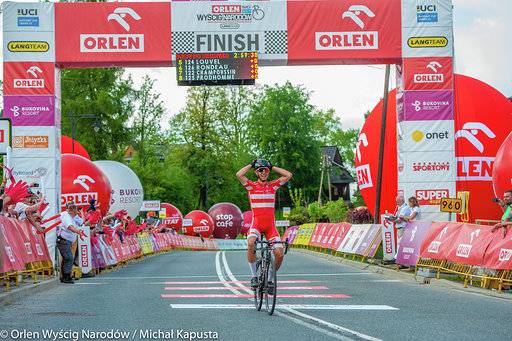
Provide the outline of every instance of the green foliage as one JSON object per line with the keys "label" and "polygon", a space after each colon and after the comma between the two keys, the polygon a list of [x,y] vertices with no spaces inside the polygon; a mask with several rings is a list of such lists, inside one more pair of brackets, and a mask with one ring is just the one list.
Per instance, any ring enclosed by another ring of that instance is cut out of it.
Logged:
{"label": "green foliage", "polygon": [[72,121],[76,119],[70,118],[70,115],[74,116],[87,114],[96,116],[101,124],[99,131],[95,131],[93,125],[95,119],[87,118],[80,119],[77,126],[77,138],[86,148],[93,159],[104,159],[119,158],[126,147],[131,141],[130,130],[126,124],[133,112],[136,95],[131,78],[123,79],[124,69],[105,68],[103,69],[65,69],[61,71],[62,117],[62,134],[71,136]]}
{"label": "green foliage", "polygon": [[302,188],[294,188],[290,190],[290,196],[292,203],[294,207],[300,207],[304,201],[304,192]]}
{"label": "green foliage", "polygon": [[323,211],[326,216],[331,223],[336,223],[340,222],[345,221],[348,213],[348,207],[343,199],[337,199],[339,200],[329,202],[323,207]]}
{"label": "green foliage", "polygon": [[326,220],[326,216],[323,208],[318,202],[314,202],[310,204],[307,207],[308,214],[310,218],[310,222],[321,222]]}
{"label": "green foliage", "polygon": [[302,86],[294,86],[288,82],[283,85],[265,86],[262,91],[257,97],[251,109],[248,119],[248,137],[256,155],[270,159],[272,163],[289,170],[294,174],[290,186],[304,188],[306,197],[312,195],[316,192],[319,180],[320,170],[320,150],[321,142],[316,138],[315,129],[318,123],[314,108],[309,102],[310,95]]}
{"label": "green foliage", "polygon": [[354,194],[351,201],[354,208],[355,207],[366,206],[366,204],[359,190],[357,190]]}
{"label": "green foliage", "polygon": [[292,208],[290,212],[289,218],[290,224],[291,226],[300,225],[304,224],[309,222],[309,218],[308,211],[305,206],[297,206],[293,208]]}

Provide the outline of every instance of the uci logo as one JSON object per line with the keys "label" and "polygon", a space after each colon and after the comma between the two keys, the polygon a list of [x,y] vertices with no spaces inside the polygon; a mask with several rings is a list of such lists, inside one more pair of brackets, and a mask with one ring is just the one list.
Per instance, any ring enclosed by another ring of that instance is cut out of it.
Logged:
{"label": "uci logo", "polygon": [[38,10],[34,8],[22,8],[17,10],[17,15],[20,16],[37,16],[38,14]]}
{"label": "uci logo", "polygon": [[434,5],[418,5],[417,7],[417,11],[418,13],[425,12],[436,12],[436,6]]}

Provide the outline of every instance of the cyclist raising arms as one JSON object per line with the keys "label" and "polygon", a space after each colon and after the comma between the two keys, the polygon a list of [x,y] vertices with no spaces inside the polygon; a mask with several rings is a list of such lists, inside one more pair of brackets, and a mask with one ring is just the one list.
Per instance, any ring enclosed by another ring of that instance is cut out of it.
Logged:
{"label": "cyclist raising arms", "polygon": [[[284,169],[272,165],[269,161],[262,159],[257,159],[237,172],[236,174],[243,186],[247,189],[249,196],[253,218],[247,239],[248,243],[247,258],[250,265],[252,278],[250,286],[254,288],[258,285],[256,263],[256,256],[254,250],[255,241],[261,238],[262,233],[268,241],[280,241],[280,236],[275,226],[274,216],[275,194],[278,188],[290,180],[293,174]],[[276,244],[274,252],[276,260],[276,271],[280,268],[283,258],[283,244]],[[251,181],[245,176],[251,168],[255,168],[255,173],[258,179],[256,182]],[[269,182],[268,179],[271,169],[281,176],[280,178]],[[273,282],[268,282],[268,289],[273,290]],[[269,273],[271,279],[273,274]]]}

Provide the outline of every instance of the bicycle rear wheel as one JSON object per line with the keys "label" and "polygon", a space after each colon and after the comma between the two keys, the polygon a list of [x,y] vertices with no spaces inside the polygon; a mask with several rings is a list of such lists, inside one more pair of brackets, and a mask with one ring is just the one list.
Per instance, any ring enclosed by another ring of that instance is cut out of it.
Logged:
{"label": "bicycle rear wheel", "polygon": [[254,293],[254,301],[257,311],[260,311],[262,306],[263,300],[263,288],[264,282],[262,279],[263,277],[261,273],[261,261],[257,261],[257,265],[256,263],[258,278],[259,282],[257,287],[255,288]]}
{"label": "bicycle rear wheel", "polygon": [[[273,253],[271,253],[269,263],[267,267],[265,285],[266,290],[265,291],[265,299],[266,309],[269,315],[272,315],[275,309],[277,293],[277,272],[275,266],[275,257]],[[273,294],[269,294],[268,285],[268,281],[273,282],[274,287]],[[269,270],[272,269],[272,275],[273,276],[269,277]]]}

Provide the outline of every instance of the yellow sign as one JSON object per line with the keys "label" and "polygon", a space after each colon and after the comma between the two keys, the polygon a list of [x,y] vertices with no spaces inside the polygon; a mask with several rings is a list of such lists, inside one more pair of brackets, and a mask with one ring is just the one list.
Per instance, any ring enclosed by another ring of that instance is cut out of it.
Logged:
{"label": "yellow sign", "polygon": [[443,212],[459,213],[460,214],[462,210],[462,201],[461,199],[451,198],[442,198],[440,204],[440,211]]}
{"label": "yellow sign", "polygon": [[418,48],[439,47],[446,47],[448,44],[448,40],[446,37],[438,36],[432,36],[428,37],[410,37],[407,42],[409,47],[414,48]]}
{"label": "yellow sign", "polygon": [[49,43],[44,41],[10,41],[7,47],[10,52],[47,52],[49,49]]}
{"label": "yellow sign", "polygon": [[166,218],[166,210],[163,210],[159,211],[159,218],[162,219]]}

